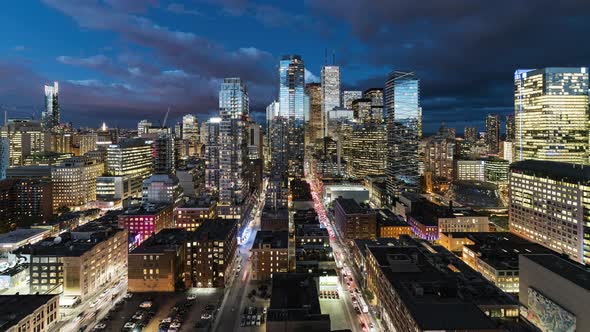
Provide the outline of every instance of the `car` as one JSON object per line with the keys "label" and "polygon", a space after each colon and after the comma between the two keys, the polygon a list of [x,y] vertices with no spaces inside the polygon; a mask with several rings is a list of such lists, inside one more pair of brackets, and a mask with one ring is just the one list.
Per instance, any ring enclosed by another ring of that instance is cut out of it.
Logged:
{"label": "car", "polygon": [[138,320],[138,321],[143,319],[143,314],[141,313],[137,313],[133,315],[132,318],[134,320]]}
{"label": "car", "polygon": [[191,301],[192,300],[196,300],[197,298],[196,294],[190,294],[187,296],[187,300]]}
{"label": "car", "polygon": [[358,302],[355,296],[352,296],[352,300],[353,304],[357,304]]}
{"label": "car", "polygon": [[96,306],[100,301],[100,299],[96,299],[90,303],[90,307],[92,308]]}
{"label": "car", "polygon": [[367,331],[367,327],[366,327],[365,323],[361,323],[361,328],[363,331]]}
{"label": "car", "polygon": [[265,314],[266,316],[267,312],[267,307],[264,307],[263,310],[263,314]]}
{"label": "car", "polygon": [[163,323],[170,323],[172,321],[171,317],[168,317],[164,319],[160,322]]}
{"label": "car", "polygon": [[354,309],[358,316],[359,314],[360,316],[361,312],[360,309],[358,308],[360,307],[355,306]]}
{"label": "car", "polygon": [[146,301],[142,302],[139,306],[141,308],[151,308],[152,306],[152,302],[150,301]]}
{"label": "car", "polygon": [[106,324],[102,323],[98,323],[94,328],[94,330],[101,330],[106,329]]}
{"label": "car", "polygon": [[246,324],[246,319],[244,318],[242,318],[240,324],[241,327],[244,327]]}
{"label": "car", "polygon": [[210,313],[206,312],[205,312],[201,315],[201,319],[206,320],[211,319],[212,317],[212,315]]}
{"label": "car", "polygon": [[256,319],[256,325],[259,326],[261,325],[261,315],[258,315]]}
{"label": "car", "polygon": [[124,297],[125,299],[129,299],[133,297],[133,294],[128,292],[129,293],[126,293]]}
{"label": "car", "polygon": [[136,324],[132,322],[127,322],[124,326],[123,328],[126,329],[134,329],[136,326]]}
{"label": "car", "polygon": [[176,322],[174,322],[170,324],[170,328],[180,328],[181,324],[182,323]]}

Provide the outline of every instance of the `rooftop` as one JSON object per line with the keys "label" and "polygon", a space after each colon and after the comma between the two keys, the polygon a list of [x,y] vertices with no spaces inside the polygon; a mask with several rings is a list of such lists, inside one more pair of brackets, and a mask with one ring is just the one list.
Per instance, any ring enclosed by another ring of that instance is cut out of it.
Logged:
{"label": "rooftop", "polygon": [[478,254],[480,259],[497,270],[514,270],[518,269],[518,256],[522,254],[551,253],[552,251],[538,244],[536,244],[509,232],[477,232],[473,233],[452,232],[444,234],[456,238],[465,238],[475,243],[464,246]]}
{"label": "rooftop", "polygon": [[554,254],[527,254],[525,257],[549,270],[563,278],[587,290],[590,290],[590,271],[588,267],[573,262],[573,261],[566,259]]}
{"label": "rooftop", "polygon": [[362,214],[367,213],[367,209],[361,207],[359,203],[357,203],[355,199],[349,198],[344,198],[338,197],[340,198],[335,199],[335,207],[340,206],[345,213],[348,214]]}
{"label": "rooftop", "polygon": [[187,240],[189,232],[184,229],[178,228],[172,228],[170,229],[164,229],[148,238],[148,239],[141,243],[141,245],[133,250],[130,254],[160,253],[170,249],[175,250],[179,246],[183,246]]}
{"label": "rooftop", "polygon": [[0,234],[0,244],[8,244],[17,243],[28,239],[34,237],[43,233],[48,233],[49,231],[45,229],[37,229],[33,228],[29,229],[23,229],[17,229],[8,233]]}
{"label": "rooftop", "polygon": [[424,241],[406,238],[404,247],[367,247],[375,258],[382,272],[401,299],[418,325],[424,330],[494,329],[496,325],[480,308],[480,306],[497,305],[518,308],[517,301],[504,293],[451,253],[439,246],[432,245]]}
{"label": "rooftop", "polygon": [[157,214],[167,209],[172,208],[172,204],[160,203],[162,204],[139,205],[141,206],[131,207],[121,214],[121,216],[132,215],[132,216],[139,215],[152,215]]}
{"label": "rooftop", "polygon": [[393,246],[400,246],[401,244],[400,240],[393,238],[377,238],[373,240],[371,239],[353,239],[355,245],[359,250],[362,256],[366,258],[366,251],[368,247],[382,246],[386,247]]}
{"label": "rooftop", "polygon": [[229,237],[236,231],[237,221],[232,219],[206,219],[197,229],[197,230],[189,234],[189,238],[196,240],[205,241],[212,240],[225,241]]}
{"label": "rooftop", "polygon": [[271,249],[288,249],[288,231],[257,231],[255,239],[252,248],[254,249],[258,248],[259,249],[263,247],[263,245],[270,245]]}
{"label": "rooftop", "polygon": [[17,252],[24,254],[43,256],[73,257],[80,256],[93,248],[97,244],[110,238],[119,232],[126,231],[117,226],[116,222],[103,222],[99,220],[95,220],[87,223],[77,228],[70,232],[65,232],[56,237],[49,237],[39,242],[20,248]]}
{"label": "rooftop", "polygon": [[579,181],[587,183],[590,182],[590,167],[578,164],[551,161],[529,160],[516,162],[510,165],[510,170],[513,172],[517,172],[542,177],[548,177],[553,179],[577,182]]}
{"label": "rooftop", "polygon": [[302,320],[330,320],[329,315],[322,315],[319,301],[317,284],[315,279],[312,275],[305,273],[274,273],[272,279],[272,293],[268,313],[268,321],[275,321]]}
{"label": "rooftop", "polygon": [[387,209],[379,209],[381,210],[377,210],[377,222],[379,226],[405,226],[410,227],[410,225],[402,218],[391,211]]}
{"label": "rooftop", "polygon": [[0,295],[0,321],[0,329],[5,330],[17,324],[27,316],[35,312],[40,307],[59,295]]}

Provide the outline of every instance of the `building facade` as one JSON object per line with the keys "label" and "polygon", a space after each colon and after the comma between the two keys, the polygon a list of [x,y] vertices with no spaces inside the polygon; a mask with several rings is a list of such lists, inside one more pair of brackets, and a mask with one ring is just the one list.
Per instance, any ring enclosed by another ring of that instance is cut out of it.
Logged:
{"label": "building facade", "polygon": [[417,191],[419,183],[419,140],[422,134],[422,118],[419,95],[419,81],[413,72],[406,72],[394,71],[388,77],[385,88],[385,111],[387,115],[387,138],[389,146],[387,160],[387,183],[388,205],[392,205],[395,198],[405,191]]}
{"label": "building facade", "polygon": [[585,264],[590,263],[590,168],[577,164],[532,160],[511,163],[509,179],[509,230],[529,240],[543,245],[559,253],[567,254],[574,261]]}
{"label": "building facade", "polygon": [[53,205],[54,211],[63,206],[70,207],[80,207],[92,201],[96,200],[96,178],[104,173],[104,164],[100,163],[95,160],[85,157],[73,157],[66,160],[58,166],[53,167],[51,171],[51,179],[53,186]]}
{"label": "building facade", "polygon": [[576,68],[548,68],[533,70],[517,70],[514,77],[515,103],[515,161],[531,159],[545,160],[585,164],[589,164],[589,121],[590,117],[588,92],[589,84],[588,68],[584,67]]}
{"label": "building facade", "polygon": [[321,71],[322,107],[322,112],[324,116],[324,123],[323,128],[324,132],[323,137],[329,136],[328,125],[328,112],[341,105],[340,94],[340,66],[323,66]]}

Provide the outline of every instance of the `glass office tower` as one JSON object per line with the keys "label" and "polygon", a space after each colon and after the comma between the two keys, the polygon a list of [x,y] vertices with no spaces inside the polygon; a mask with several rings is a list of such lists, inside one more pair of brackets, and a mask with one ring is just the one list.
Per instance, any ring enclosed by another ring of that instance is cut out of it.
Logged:
{"label": "glass office tower", "polygon": [[394,200],[401,193],[405,191],[417,191],[419,186],[419,140],[422,134],[421,110],[419,100],[419,81],[413,72],[393,71],[388,77],[385,88],[385,103],[387,118],[387,138],[388,142],[387,165],[386,173],[387,177],[386,185],[388,202],[389,205],[394,204]]}
{"label": "glass office tower", "polygon": [[53,86],[44,85],[45,97],[45,110],[42,114],[42,124],[45,129],[50,129],[54,127],[59,125],[60,121],[60,111],[58,99],[59,86],[58,82],[54,82]]}
{"label": "glass office tower", "polygon": [[219,213],[221,217],[232,219],[241,219],[241,212],[240,208],[244,200],[246,193],[244,189],[245,182],[243,178],[244,172],[244,161],[246,153],[244,137],[244,120],[249,112],[249,96],[245,85],[240,78],[225,78],[219,93],[219,100],[220,116],[221,120],[219,128],[220,138],[220,152],[219,163],[220,167],[219,178],[219,204],[220,208]]}
{"label": "glass office tower", "polygon": [[575,68],[548,68],[532,70],[516,70],[515,75],[515,129],[514,156],[515,160],[524,160],[529,159],[558,161],[583,164],[589,164],[589,102],[588,93],[589,83],[588,68],[583,67]]}
{"label": "glass office tower", "polygon": [[276,160],[282,162],[286,161],[287,165],[278,165],[281,169],[286,166],[287,172],[289,178],[298,178],[303,177],[305,124],[305,114],[309,107],[309,100],[305,94],[304,65],[302,58],[298,55],[289,55],[282,58],[279,65],[279,112],[278,121],[282,124],[277,125],[277,131],[286,130],[287,138],[284,142],[288,144],[286,148],[279,148],[278,151],[286,151],[288,155],[285,159],[280,157]]}

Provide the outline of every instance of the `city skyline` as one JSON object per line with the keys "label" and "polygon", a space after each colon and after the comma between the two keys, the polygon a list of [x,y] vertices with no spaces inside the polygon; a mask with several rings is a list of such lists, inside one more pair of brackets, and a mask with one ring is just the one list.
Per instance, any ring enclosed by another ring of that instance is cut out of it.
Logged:
{"label": "city skyline", "polygon": [[[132,127],[137,116],[156,122],[171,107],[171,119],[175,120],[187,113],[198,113],[202,119],[216,114],[216,91],[223,77],[240,77],[250,86],[252,116],[260,123],[264,118],[264,109],[277,93],[276,74],[277,60],[284,54],[300,53],[306,61],[306,82],[319,81],[321,67],[326,63],[331,64],[333,50],[337,65],[341,66],[342,90],[363,90],[373,87],[383,87],[387,73],[391,70],[414,70],[423,82],[424,133],[434,133],[442,119],[451,127],[462,128],[469,122],[484,128],[483,116],[488,113],[511,114],[512,74],[517,68],[540,68],[550,66],[587,66],[588,51],[580,39],[588,21],[581,17],[589,5],[573,2],[566,6],[551,4],[525,7],[510,5],[510,14],[504,15],[501,10],[508,4],[487,5],[482,1],[460,11],[457,3],[443,6],[433,5],[423,12],[414,4],[381,3],[369,5],[362,2],[343,3],[334,11],[322,2],[315,4],[291,4],[281,7],[243,2],[225,3],[149,1],[124,4],[108,1],[96,4],[80,4],[68,1],[48,0],[40,4],[24,3],[5,7],[7,20],[2,23],[7,36],[0,45],[6,54],[0,62],[0,73],[20,79],[0,92],[0,105],[14,117],[40,117],[43,104],[37,93],[39,85],[60,81],[62,121],[73,121],[76,125],[96,127],[105,120],[109,126]],[[558,25],[558,29],[549,30],[540,23],[523,22],[515,13],[520,9],[541,16],[550,12],[555,21],[576,23]],[[358,7],[383,19],[368,21],[351,15]],[[225,25],[242,24],[244,28],[229,35]],[[40,29],[33,20],[41,17],[49,22]],[[450,42],[462,52],[444,52]],[[459,27],[458,32],[444,26],[449,20]],[[300,41],[297,49],[285,41],[293,39]],[[512,31],[518,31],[519,38],[507,38]],[[208,44],[214,55],[201,49]],[[503,56],[505,49],[519,49]],[[100,22],[92,17],[99,16],[105,18]],[[544,45],[554,45],[548,51]]]}

